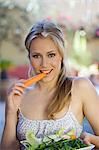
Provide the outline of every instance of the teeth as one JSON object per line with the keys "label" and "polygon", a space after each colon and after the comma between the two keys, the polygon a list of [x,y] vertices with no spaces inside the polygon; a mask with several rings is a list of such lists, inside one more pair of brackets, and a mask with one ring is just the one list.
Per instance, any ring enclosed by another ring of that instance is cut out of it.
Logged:
{"label": "teeth", "polygon": [[43,70],[45,71],[40,71],[46,74],[50,73],[52,71]]}
{"label": "teeth", "polygon": [[47,74],[51,71],[43,71],[43,73]]}

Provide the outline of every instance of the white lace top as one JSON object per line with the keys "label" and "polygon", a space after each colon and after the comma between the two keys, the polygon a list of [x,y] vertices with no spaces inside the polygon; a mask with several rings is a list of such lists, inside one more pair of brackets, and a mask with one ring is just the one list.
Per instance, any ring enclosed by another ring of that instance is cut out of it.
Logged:
{"label": "white lace top", "polygon": [[63,128],[67,129],[65,131],[67,130],[67,132],[71,130],[72,128],[75,129],[76,133],[76,136],[79,137],[83,129],[82,125],[80,125],[72,111],[71,112],[70,107],[68,111],[65,115],[65,116],[59,119],[53,120],[31,120],[27,118],[23,115],[21,111],[19,113],[19,118],[17,128],[17,136],[19,140],[20,141],[24,139],[25,139],[26,132],[29,130],[33,131],[33,133],[37,136],[35,137],[42,138],[46,135],[48,135],[56,133],[56,131],[61,130],[59,129]]}

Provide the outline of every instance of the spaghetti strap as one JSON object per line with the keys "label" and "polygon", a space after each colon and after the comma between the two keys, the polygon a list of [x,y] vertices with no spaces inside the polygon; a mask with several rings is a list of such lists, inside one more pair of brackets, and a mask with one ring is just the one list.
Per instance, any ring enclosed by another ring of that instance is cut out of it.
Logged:
{"label": "spaghetti strap", "polygon": [[71,91],[71,97],[73,95],[74,83],[75,79],[73,78],[72,82]]}
{"label": "spaghetti strap", "polygon": [[71,103],[70,103],[68,108],[68,112],[72,111],[71,110]]}
{"label": "spaghetti strap", "polygon": [[[72,100],[73,93],[74,81],[74,77],[72,80],[72,84],[70,92],[71,94],[71,100]],[[72,101],[70,101],[68,109],[68,112],[72,111],[71,110],[71,102]]]}

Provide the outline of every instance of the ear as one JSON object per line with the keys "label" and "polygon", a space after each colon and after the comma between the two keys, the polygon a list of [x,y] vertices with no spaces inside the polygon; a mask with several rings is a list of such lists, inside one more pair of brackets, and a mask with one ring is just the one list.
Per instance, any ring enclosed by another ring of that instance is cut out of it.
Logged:
{"label": "ear", "polygon": [[28,51],[28,57],[30,60],[30,51]]}
{"label": "ear", "polygon": [[34,70],[32,65],[30,64],[28,72],[28,76],[29,78],[34,76],[35,74]]}

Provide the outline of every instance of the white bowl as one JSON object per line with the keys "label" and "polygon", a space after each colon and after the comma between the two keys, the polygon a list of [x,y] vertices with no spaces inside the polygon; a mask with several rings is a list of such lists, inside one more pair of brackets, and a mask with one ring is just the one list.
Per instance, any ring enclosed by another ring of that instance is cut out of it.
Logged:
{"label": "white bowl", "polygon": [[90,146],[78,149],[76,150],[91,150],[96,146],[92,144]]}

